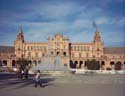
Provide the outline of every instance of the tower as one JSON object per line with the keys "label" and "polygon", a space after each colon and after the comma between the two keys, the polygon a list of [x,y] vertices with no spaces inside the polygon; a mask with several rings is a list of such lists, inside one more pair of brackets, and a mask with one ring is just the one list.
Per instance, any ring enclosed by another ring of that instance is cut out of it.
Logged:
{"label": "tower", "polygon": [[96,27],[96,33],[95,31],[94,39],[93,44],[94,42],[93,46],[94,50],[94,56],[99,57],[101,57],[103,55],[103,51],[104,45],[101,39],[100,33],[98,29]]}
{"label": "tower", "polygon": [[17,36],[17,41],[22,42],[24,42],[24,37],[23,32],[21,27],[20,26],[19,33]]}
{"label": "tower", "polygon": [[101,43],[101,39],[100,34],[97,28],[95,34],[94,39],[94,43]]}
{"label": "tower", "polygon": [[14,45],[15,51],[15,53],[16,57],[21,58],[23,58],[24,54],[24,37],[23,32],[21,26],[19,29],[19,33],[18,34]]}

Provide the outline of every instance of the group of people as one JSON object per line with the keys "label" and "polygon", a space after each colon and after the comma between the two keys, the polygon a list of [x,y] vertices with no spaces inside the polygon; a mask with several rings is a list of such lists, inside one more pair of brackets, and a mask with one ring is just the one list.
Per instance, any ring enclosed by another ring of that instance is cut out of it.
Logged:
{"label": "group of people", "polygon": [[[34,77],[35,85],[35,89],[38,85],[39,83],[40,87],[43,87],[41,80],[41,75],[40,70],[37,70],[36,75]],[[28,69],[26,69],[22,70],[24,69],[20,70],[18,75],[18,79],[23,80],[24,79],[28,79],[28,74],[29,76]]]}
{"label": "group of people", "polygon": [[29,76],[28,69],[26,68],[21,70],[20,70],[18,74],[18,79],[22,79],[20,80],[24,79],[28,79],[28,74]]}

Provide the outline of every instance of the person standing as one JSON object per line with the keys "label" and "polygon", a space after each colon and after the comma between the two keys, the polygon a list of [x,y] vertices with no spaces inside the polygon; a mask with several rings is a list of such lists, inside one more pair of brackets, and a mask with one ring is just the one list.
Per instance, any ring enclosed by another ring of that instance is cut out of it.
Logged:
{"label": "person standing", "polygon": [[22,73],[21,75],[21,70],[20,70],[17,72],[18,80],[23,79],[21,77]]}
{"label": "person standing", "polygon": [[25,79],[28,79],[28,69],[26,67],[24,70],[24,75]]}
{"label": "person standing", "polygon": [[22,68],[21,73],[21,78],[20,76],[21,80],[24,78],[24,70]]}
{"label": "person standing", "polygon": [[36,88],[39,83],[40,87],[43,87],[41,82],[40,77],[41,77],[40,70],[37,70],[37,72],[35,76],[35,86]]}

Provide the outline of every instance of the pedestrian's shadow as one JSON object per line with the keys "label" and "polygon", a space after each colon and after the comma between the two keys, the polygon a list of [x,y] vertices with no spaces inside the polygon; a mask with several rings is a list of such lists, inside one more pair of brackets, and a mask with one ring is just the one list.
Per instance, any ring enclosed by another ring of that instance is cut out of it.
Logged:
{"label": "pedestrian's shadow", "polygon": [[[53,78],[44,78],[40,80],[42,81],[41,82],[43,86],[43,89],[45,87],[53,84],[52,81],[56,80]],[[22,87],[24,87],[32,85],[34,88],[35,82],[32,78],[31,80],[28,80],[24,82],[24,83],[14,89],[24,88]]]}
{"label": "pedestrian's shadow", "polygon": [[23,80],[7,80],[5,81],[5,80],[0,82],[2,82],[0,85],[0,89],[10,87],[12,87],[16,85],[25,83],[27,81]]}
{"label": "pedestrian's shadow", "polygon": [[45,79],[41,79],[41,82],[43,86],[44,87],[54,84],[50,81],[54,81],[56,79],[54,78],[43,78]]}
{"label": "pedestrian's shadow", "polygon": [[[13,88],[11,89],[17,89],[29,86],[33,86],[32,87],[35,85],[35,81],[31,78],[32,79],[24,80],[13,80],[5,82],[0,84],[0,89],[11,87]],[[43,88],[44,87],[54,84],[51,82],[55,80],[55,79],[56,78],[43,78],[42,77],[41,82],[43,84]]]}

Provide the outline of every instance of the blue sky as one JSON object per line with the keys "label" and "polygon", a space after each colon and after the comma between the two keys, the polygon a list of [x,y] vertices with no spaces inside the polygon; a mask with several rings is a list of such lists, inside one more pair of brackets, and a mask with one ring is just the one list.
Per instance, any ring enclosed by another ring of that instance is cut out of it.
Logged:
{"label": "blue sky", "polygon": [[15,40],[18,33],[19,27],[22,26],[25,38],[25,41],[34,42],[43,42],[47,41],[47,36],[51,36],[51,37],[56,33],[62,34],[67,37],[69,37],[71,42],[92,42],[93,40],[95,29],[92,25],[93,21],[95,21],[101,34],[102,40],[104,42],[105,46],[125,46],[125,13],[123,12],[125,9],[124,5],[125,3],[123,0],[0,0],[0,45],[13,45]]}

